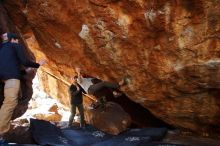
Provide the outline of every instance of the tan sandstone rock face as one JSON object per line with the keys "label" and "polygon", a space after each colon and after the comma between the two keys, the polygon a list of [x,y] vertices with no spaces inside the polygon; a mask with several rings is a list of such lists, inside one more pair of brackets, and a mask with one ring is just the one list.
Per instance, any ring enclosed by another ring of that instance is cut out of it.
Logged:
{"label": "tan sandstone rock face", "polygon": [[155,116],[172,125],[196,131],[210,131],[219,129],[220,117],[220,73],[220,1],[218,0],[103,0],[30,0],[26,1],[12,0],[6,0],[5,5],[14,22],[18,27],[25,38],[27,43],[37,59],[46,57],[49,64],[42,69],[40,75],[44,89],[51,95],[59,99],[63,104],[68,104],[67,87],[62,80],[68,81],[68,77],[74,74],[74,67],[79,66],[88,74],[94,76],[98,76],[104,80],[113,81],[118,81],[123,77],[127,76],[130,80],[129,85],[123,89],[127,96],[151,111]]}

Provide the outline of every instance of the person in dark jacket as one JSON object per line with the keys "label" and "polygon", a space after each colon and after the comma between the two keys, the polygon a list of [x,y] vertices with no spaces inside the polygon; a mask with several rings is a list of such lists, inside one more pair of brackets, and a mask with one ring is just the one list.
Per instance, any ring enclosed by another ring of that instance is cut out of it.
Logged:
{"label": "person in dark jacket", "polygon": [[3,35],[3,42],[0,49],[0,81],[4,82],[5,83],[4,88],[4,100],[2,105],[0,109],[0,140],[2,140],[3,134],[5,134],[10,128],[10,121],[14,110],[18,102],[18,94],[20,87],[20,77],[21,79],[20,67],[23,65],[27,67],[35,68],[39,68],[39,66],[44,64],[46,62],[43,60],[38,63],[36,63],[28,59],[25,53],[24,47],[18,43],[18,38],[15,34],[9,33],[7,33]]}
{"label": "person in dark jacket", "polygon": [[78,86],[77,79],[79,77],[75,76],[72,79],[72,83],[70,87],[69,88],[70,99],[71,109],[71,114],[69,118],[69,126],[73,126],[72,125],[76,112],[76,108],[77,108],[80,114],[80,127],[83,128],[85,127],[84,113],[83,100],[83,95],[81,94],[86,93],[83,88],[79,85]]}

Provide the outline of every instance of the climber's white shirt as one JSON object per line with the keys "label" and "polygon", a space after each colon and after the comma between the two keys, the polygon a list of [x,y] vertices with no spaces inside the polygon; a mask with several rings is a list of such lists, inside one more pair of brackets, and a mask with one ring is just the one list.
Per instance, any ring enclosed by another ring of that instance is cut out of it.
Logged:
{"label": "climber's white shirt", "polygon": [[93,86],[92,79],[94,78],[85,78],[81,77],[81,83],[78,78],[77,80],[78,84],[84,89],[86,93],[88,93],[88,89],[92,84]]}

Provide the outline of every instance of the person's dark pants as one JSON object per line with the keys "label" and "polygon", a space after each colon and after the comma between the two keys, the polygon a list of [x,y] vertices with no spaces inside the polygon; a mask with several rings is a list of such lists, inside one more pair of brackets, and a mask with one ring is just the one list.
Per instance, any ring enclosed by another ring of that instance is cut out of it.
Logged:
{"label": "person's dark pants", "polygon": [[85,126],[84,115],[84,111],[83,104],[75,105],[72,104],[71,107],[71,114],[69,118],[69,126],[71,126],[73,122],[76,112],[76,108],[77,108],[80,114],[80,127],[81,127]]}
{"label": "person's dark pants", "polygon": [[103,81],[92,85],[88,88],[88,94],[94,95],[96,92],[103,88],[105,88],[118,89],[119,87],[120,86],[116,83],[114,83]]}
{"label": "person's dark pants", "polygon": [[[90,86],[88,90],[88,94],[93,95],[95,96],[97,93],[99,91],[104,88],[109,88],[115,90],[116,90],[120,87],[119,86],[117,83],[113,83],[104,81],[97,83]],[[106,98],[105,96],[101,96],[98,100],[98,105],[96,105],[102,107],[100,108],[105,108],[106,102]]]}

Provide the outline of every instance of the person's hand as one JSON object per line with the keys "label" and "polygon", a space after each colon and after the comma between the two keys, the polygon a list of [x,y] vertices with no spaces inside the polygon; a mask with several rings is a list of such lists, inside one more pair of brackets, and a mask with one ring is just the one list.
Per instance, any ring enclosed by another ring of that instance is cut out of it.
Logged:
{"label": "person's hand", "polygon": [[39,62],[40,66],[44,65],[46,62],[46,60],[40,60]]}

